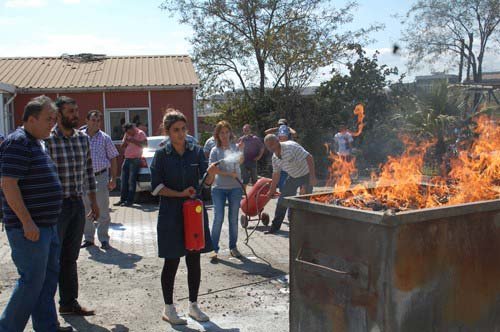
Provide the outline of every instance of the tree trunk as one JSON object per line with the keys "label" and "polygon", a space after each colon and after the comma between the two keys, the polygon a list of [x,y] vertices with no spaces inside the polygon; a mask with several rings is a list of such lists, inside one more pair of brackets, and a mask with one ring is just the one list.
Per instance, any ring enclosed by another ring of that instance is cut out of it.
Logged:
{"label": "tree trunk", "polygon": [[265,92],[265,64],[263,60],[259,57],[257,57],[257,59],[259,70],[260,76],[259,91],[261,99],[264,96]]}
{"label": "tree trunk", "polygon": [[465,42],[464,39],[461,39],[461,46],[460,57],[459,74],[459,83],[462,83],[463,74],[464,56],[464,46]]}
{"label": "tree trunk", "polygon": [[469,36],[469,40],[468,51],[469,49],[468,55],[467,76],[466,80],[469,82],[470,82],[470,71],[472,59],[472,52],[473,38],[473,34],[471,33],[469,33],[468,38]]}

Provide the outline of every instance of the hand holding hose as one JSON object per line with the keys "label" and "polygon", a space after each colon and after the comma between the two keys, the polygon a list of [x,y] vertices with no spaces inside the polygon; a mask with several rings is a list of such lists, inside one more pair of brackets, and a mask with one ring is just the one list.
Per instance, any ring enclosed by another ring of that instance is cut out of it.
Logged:
{"label": "hand holding hose", "polygon": [[214,176],[220,172],[220,169],[216,166],[218,166],[219,162],[217,162],[212,164],[208,167],[207,172],[210,176]]}

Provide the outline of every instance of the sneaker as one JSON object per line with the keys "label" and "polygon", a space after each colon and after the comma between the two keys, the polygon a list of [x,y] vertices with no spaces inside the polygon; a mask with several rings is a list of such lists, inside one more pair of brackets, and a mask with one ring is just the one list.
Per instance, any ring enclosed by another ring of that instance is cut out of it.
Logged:
{"label": "sneaker", "polygon": [[168,305],[165,305],[164,311],[162,316],[162,320],[166,321],[173,325],[187,325],[187,320],[182,318],[178,316],[175,306],[172,304]]}
{"label": "sneaker", "polygon": [[206,322],[210,320],[208,316],[199,309],[197,302],[190,302],[189,307],[189,316],[195,320],[199,322]]}
{"label": "sneaker", "polygon": [[86,240],[84,240],[83,244],[82,242],[81,248],[86,248],[92,246],[94,246],[94,242]]}
{"label": "sneaker", "polygon": [[217,263],[218,261],[218,255],[215,251],[211,253],[209,257],[210,258],[210,262],[213,263]]}
{"label": "sneaker", "polygon": [[112,249],[111,248],[111,247],[108,241],[103,241],[101,244],[101,249],[106,250]]}
{"label": "sneaker", "polygon": [[230,252],[231,256],[237,258],[241,258],[242,256],[242,255],[237,248],[234,248],[230,250]]}

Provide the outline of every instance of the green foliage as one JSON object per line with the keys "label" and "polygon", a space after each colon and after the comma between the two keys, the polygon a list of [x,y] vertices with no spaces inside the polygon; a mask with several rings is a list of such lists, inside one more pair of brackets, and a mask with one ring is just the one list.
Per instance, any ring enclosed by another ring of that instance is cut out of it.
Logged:
{"label": "green foliage", "polygon": [[457,66],[462,51],[465,58],[465,64],[470,63],[472,70],[472,77],[475,82],[481,82],[483,60],[487,50],[499,46],[500,31],[497,27],[500,23],[500,0],[417,0],[407,14],[406,23],[407,27],[404,33],[403,38],[407,45],[410,58],[410,66],[416,68],[421,62],[434,63],[439,60],[451,60],[453,65]]}
{"label": "green foliage", "polygon": [[213,134],[212,132],[203,132],[200,134],[199,143],[202,147],[205,143]]}
{"label": "green foliage", "polygon": [[358,157],[358,161],[361,167],[371,167],[384,161],[387,155],[399,151],[401,143],[388,120],[392,111],[391,107],[394,102],[388,87],[391,83],[390,76],[399,74],[397,68],[392,68],[385,65],[379,66],[378,61],[378,52],[369,58],[361,48],[356,48],[358,58],[354,61],[347,64],[349,73],[345,75],[337,73],[328,81],[323,83],[317,92],[317,102],[319,109],[324,138],[331,139],[338,130],[340,124],[347,124],[351,131],[356,131],[356,118],[353,113],[356,104],[360,103],[364,104],[366,117],[365,121],[366,125],[362,134],[355,139],[354,146],[361,150]]}
{"label": "green foliage", "polygon": [[[181,23],[189,25],[194,30],[190,42],[193,47],[192,55],[196,66],[201,75],[204,90],[211,93],[235,87],[231,77],[236,77],[247,98],[264,98],[266,88],[295,87],[303,86],[311,80],[319,69],[345,56],[347,45],[365,42],[368,32],[379,29],[380,25],[354,31],[347,31],[339,28],[352,21],[356,2],[347,2],[344,7],[336,8],[330,0],[242,0],[210,1],[188,0],[165,0],[160,7],[178,15]],[[252,93],[252,87],[257,87],[257,93]]]}

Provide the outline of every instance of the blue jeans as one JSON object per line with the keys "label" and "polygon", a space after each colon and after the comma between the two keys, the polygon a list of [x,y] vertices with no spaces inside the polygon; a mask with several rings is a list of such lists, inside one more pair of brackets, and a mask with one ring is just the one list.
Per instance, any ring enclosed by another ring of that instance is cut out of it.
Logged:
{"label": "blue jeans", "polygon": [[214,206],[214,218],[211,235],[215,253],[219,251],[219,242],[221,230],[224,218],[225,203],[228,201],[229,239],[229,249],[234,249],[236,247],[238,236],[238,216],[240,203],[242,196],[242,192],[241,188],[227,189],[212,188],[212,199]]}
{"label": "blue jeans", "polygon": [[272,222],[272,226],[275,230],[279,230],[286,215],[287,207],[283,205],[284,198],[296,195],[299,188],[304,185],[306,186],[306,194],[312,193],[312,188],[309,184],[309,174],[298,178],[293,178],[290,176],[287,177],[280,193],[280,196],[277,203],[275,212],[275,216]]}
{"label": "blue jeans", "polygon": [[60,244],[56,225],[48,227],[39,227],[40,237],[36,243],[25,239],[23,228],[12,228],[6,230],[8,239],[12,252],[11,256],[20,276],[9,300],[0,318],[0,332],[23,332],[30,316],[32,317],[33,327],[37,332],[56,332],[58,319],[54,299],[57,287],[59,271],[59,262]]}
{"label": "blue jeans", "polygon": [[288,177],[288,173],[284,172],[286,171],[281,171],[280,176],[280,178],[278,184],[278,189],[281,191],[279,192],[283,191],[283,188],[287,178]]}
{"label": "blue jeans", "polygon": [[123,163],[121,173],[121,195],[120,200],[123,202],[133,203],[135,195],[136,189],[137,175],[140,167],[140,158],[126,158]]}

